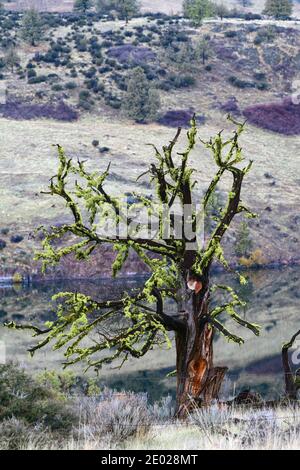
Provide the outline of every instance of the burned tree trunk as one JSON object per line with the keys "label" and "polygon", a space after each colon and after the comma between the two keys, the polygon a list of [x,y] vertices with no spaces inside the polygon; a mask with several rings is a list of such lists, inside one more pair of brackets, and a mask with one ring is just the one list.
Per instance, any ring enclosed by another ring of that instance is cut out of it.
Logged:
{"label": "burned tree trunk", "polygon": [[185,310],[180,312],[185,315],[185,327],[180,331],[176,332],[177,375],[177,398],[176,415],[181,418],[186,416],[190,409],[196,405],[206,405],[210,404],[212,400],[217,398],[227,369],[226,367],[214,367],[213,362],[213,328],[208,321],[209,290],[207,289],[199,294],[195,292],[187,291],[186,295]]}
{"label": "burned tree trunk", "polygon": [[297,400],[298,391],[300,387],[298,380],[298,371],[294,374],[291,367],[289,359],[289,349],[293,346],[296,339],[300,334],[300,329],[291,339],[288,343],[284,344],[282,348],[282,363],[284,372],[285,384],[285,394],[288,399],[293,400]]}

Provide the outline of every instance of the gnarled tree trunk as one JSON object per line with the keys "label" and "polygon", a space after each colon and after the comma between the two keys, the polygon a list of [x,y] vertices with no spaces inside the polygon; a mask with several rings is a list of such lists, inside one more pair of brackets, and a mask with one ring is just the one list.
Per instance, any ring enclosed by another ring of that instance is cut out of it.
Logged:
{"label": "gnarled tree trunk", "polygon": [[298,395],[298,391],[300,387],[299,382],[296,380],[299,376],[299,370],[294,374],[291,367],[289,359],[289,349],[293,346],[296,339],[300,334],[300,329],[293,336],[289,342],[283,345],[282,350],[282,361],[284,373],[285,383],[285,394],[288,399],[293,400],[297,400]]}
{"label": "gnarled tree trunk", "polygon": [[208,405],[213,399],[217,398],[227,369],[226,367],[214,367],[213,362],[213,329],[207,320],[209,297],[209,290],[205,289],[198,294],[187,289],[180,313],[184,315],[185,321],[185,326],[181,330],[176,332],[177,375],[177,398],[176,415],[181,418],[186,416],[191,409],[196,405]]}

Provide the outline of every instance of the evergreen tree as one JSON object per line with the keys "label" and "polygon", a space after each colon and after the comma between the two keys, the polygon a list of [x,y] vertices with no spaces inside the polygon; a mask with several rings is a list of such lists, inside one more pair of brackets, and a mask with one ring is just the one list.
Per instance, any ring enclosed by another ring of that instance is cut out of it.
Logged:
{"label": "evergreen tree", "polygon": [[39,42],[43,35],[43,26],[40,14],[36,9],[32,8],[25,12],[22,19],[21,28],[21,35],[24,41],[30,43],[33,47]]}
{"label": "evergreen tree", "polygon": [[139,1],[135,0],[97,0],[96,7],[98,12],[103,14],[108,13],[115,11],[121,19],[125,19],[127,24],[131,17],[140,12],[140,6]]}
{"label": "evergreen tree", "polygon": [[96,0],[96,10],[101,14],[109,13],[111,11],[115,9],[115,0]]}
{"label": "evergreen tree", "polygon": [[140,8],[139,2],[136,0],[120,0],[116,3],[118,4],[117,10],[119,13],[121,18],[126,20],[126,24],[128,23],[129,19],[139,12]]}
{"label": "evergreen tree", "polygon": [[229,10],[224,3],[219,3],[221,4],[216,4],[214,8],[214,11],[217,16],[220,17],[221,20],[223,20],[223,18],[229,15]]}
{"label": "evergreen tree", "polygon": [[160,100],[158,92],[152,88],[150,81],[147,78],[144,71],[141,67],[134,68],[130,75],[127,86],[127,92],[125,95],[123,105],[123,109],[127,117],[133,119],[137,122],[143,122],[155,119],[160,107]]}
{"label": "evergreen tree", "polygon": [[75,0],[73,8],[74,10],[80,12],[85,13],[90,9],[92,8],[93,4],[94,3],[90,0]]}
{"label": "evergreen tree", "polygon": [[195,24],[199,25],[205,17],[209,17],[214,15],[215,10],[215,6],[212,1],[208,0],[184,0],[183,5],[183,10],[184,16],[192,20]]}
{"label": "evergreen tree", "polygon": [[275,17],[277,19],[283,18],[287,18],[291,17],[293,10],[293,4],[292,0],[266,0],[265,7],[263,13],[269,16]]}
{"label": "evergreen tree", "polygon": [[20,61],[20,59],[15,49],[14,48],[10,48],[7,52],[4,58],[4,62],[6,67],[12,72],[14,72],[14,68],[19,65]]}
{"label": "evergreen tree", "polygon": [[201,61],[204,66],[207,59],[208,59],[211,53],[210,40],[208,36],[204,36],[199,42],[196,46],[196,55]]}
{"label": "evergreen tree", "polygon": [[235,249],[237,256],[248,256],[250,251],[251,251],[252,245],[252,241],[250,237],[250,231],[247,223],[246,222],[242,222],[239,227],[236,234],[236,238]]}

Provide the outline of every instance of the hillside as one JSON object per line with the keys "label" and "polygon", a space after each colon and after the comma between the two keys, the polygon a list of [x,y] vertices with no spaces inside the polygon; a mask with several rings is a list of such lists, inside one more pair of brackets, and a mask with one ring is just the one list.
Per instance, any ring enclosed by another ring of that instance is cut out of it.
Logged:
{"label": "hillside", "polygon": [[[44,39],[33,48],[18,38],[17,51],[21,63],[12,70],[2,67],[2,83],[6,88],[6,103],[0,104],[0,137],[1,151],[0,166],[1,200],[1,277],[37,272],[32,262],[32,253],[40,241],[32,236],[37,225],[63,222],[67,214],[58,201],[40,194],[55,171],[57,162],[53,143],[61,143],[70,156],[86,159],[92,167],[103,170],[111,160],[110,189],[116,194],[130,192],[137,187],[136,177],[145,170],[154,157],[146,143],[150,142],[160,146],[171,140],[177,125],[185,126],[194,111],[198,117],[199,135],[204,140],[222,129],[229,133],[233,128],[225,121],[228,111],[241,120],[251,115],[242,140],[246,157],[254,160],[253,170],[245,184],[244,197],[260,218],[249,223],[252,251],[257,254],[254,262],[286,264],[299,261],[299,203],[297,155],[299,125],[297,106],[284,105],[279,110],[272,105],[262,114],[258,104],[279,103],[289,97],[300,67],[299,42],[299,26],[293,22],[277,22],[262,24],[251,21],[238,23],[208,21],[199,30],[175,19],[136,18],[124,29],[124,22],[99,21],[78,25],[62,18],[54,17]],[[126,78],[130,69],[141,65],[161,96],[162,108],[157,122],[139,125],[125,119],[119,109],[126,96]],[[111,255],[99,252],[88,269],[83,263],[79,268],[71,259],[54,275],[109,276]],[[199,197],[215,170],[200,142],[192,158],[198,171]],[[15,28],[2,21],[1,52],[4,61],[6,46],[20,28],[21,16],[10,17]],[[204,38],[206,42],[204,63],[193,51]],[[235,235],[230,235],[226,241],[226,251],[235,255]],[[135,273],[143,269],[140,264],[130,260],[126,272]],[[276,132],[251,125],[254,106],[254,118],[264,117],[258,124]],[[148,195],[152,189],[144,182],[139,182],[139,189]],[[199,155],[204,159],[206,171],[201,170]],[[100,145],[91,145],[97,139]],[[224,188],[219,188],[221,197]],[[237,219],[235,228],[240,227]]]}
{"label": "hillside", "polygon": [[[39,9],[40,11],[55,12],[68,12],[73,10],[73,0],[15,0],[17,1],[5,2],[4,3],[7,9],[19,11],[33,7]],[[141,0],[140,3],[142,12],[162,12],[170,15],[180,13],[182,9],[182,0],[166,0],[162,1],[158,0]],[[241,0],[226,0],[221,2],[221,0],[219,1],[230,8],[236,8],[246,12],[261,13],[263,10],[265,4],[264,0],[251,0],[247,6],[243,6],[244,2]],[[299,18],[300,16],[300,6],[297,0],[294,3],[294,17]]]}

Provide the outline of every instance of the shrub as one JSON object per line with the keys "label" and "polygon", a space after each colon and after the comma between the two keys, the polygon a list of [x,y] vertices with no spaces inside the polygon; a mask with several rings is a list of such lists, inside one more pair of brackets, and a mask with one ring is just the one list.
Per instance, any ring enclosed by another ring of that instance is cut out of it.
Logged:
{"label": "shrub", "polygon": [[0,240],[0,251],[1,251],[6,248],[6,244],[5,240],[1,239]]}
{"label": "shrub", "polygon": [[256,88],[259,90],[266,90],[270,87],[269,86],[267,82],[261,82],[256,84]]}
{"label": "shrub", "polygon": [[241,257],[239,260],[240,264],[245,267],[253,267],[257,266],[264,265],[266,262],[265,258],[264,258],[262,250],[258,249],[256,249],[251,253],[249,257]]}
{"label": "shrub", "polygon": [[46,370],[39,373],[35,378],[36,382],[40,385],[52,391],[55,397],[59,400],[66,400],[71,393],[76,384],[77,379],[73,371],[66,371],[59,373],[54,370]]}
{"label": "shrub", "polygon": [[28,84],[35,84],[42,83],[47,81],[48,77],[44,75],[39,75],[41,76],[34,76],[28,79]]}
{"label": "shrub", "polygon": [[6,419],[2,422],[0,422],[0,450],[25,450],[34,448],[43,449],[47,448],[53,438],[45,429],[44,427],[38,424],[34,426],[29,425],[26,421],[12,417],[13,418]]}
{"label": "shrub", "polygon": [[37,75],[36,71],[34,69],[30,68],[29,70],[28,68],[27,75],[28,79],[33,78],[31,77],[36,77]]}
{"label": "shrub", "polygon": [[244,19],[247,21],[256,20],[261,20],[262,18],[263,17],[259,14],[250,12],[244,15]]}
{"label": "shrub", "polygon": [[228,38],[232,38],[237,36],[237,32],[234,30],[228,30],[230,31],[225,31],[224,36]]}
{"label": "shrub", "polygon": [[24,237],[21,235],[12,235],[10,239],[11,242],[14,243],[21,243],[19,242],[23,241]]}
{"label": "shrub", "polygon": [[86,90],[81,90],[79,94],[79,99],[85,101],[83,100],[87,100],[90,96],[90,92]]}
{"label": "shrub", "polygon": [[232,85],[238,88],[243,88],[241,89],[248,88],[255,88],[255,83],[253,82],[246,81],[238,78],[234,76],[230,76],[228,80]]}
{"label": "shrub", "polygon": [[147,432],[151,425],[152,419],[147,400],[147,395],[143,394],[139,395],[127,392],[117,393],[107,390],[102,393],[100,404],[91,399],[86,399],[81,407],[81,415],[85,424],[81,432],[91,441],[95,440],[98,441],[105,436],[110,436],[111,442],[120,443],[128,439]]}
{"label": "shrub", "polygon": [[65,403],[57,401],[55,394],[51,388],[40,385],[28,375],[25,371],[13,364],[0,365],[0,422],[14,418],[21,420],[30,425],[35,425],[39,424],[50,429],[51,431],[55,431],[64,434],[69,432],[75,420],[75,414],[68,409]]}
{"label": "shrub", "polygon": [[175,80],[174,81],[174,86],[177,88],[184,88],[189,87],[194,85],[196,81],[194,77],[190,75],[185,75],[181,76],[177,76]]}
{"label": "shrub", "polygon": [[15,272],[12,278],[12,282],[15,284],[22,284],[23,282],[23,277],[19,272]]}
{"label": "shrub", "polygon": [[274,28],[275,27],[266,27],[268,28],[263,28],[258,31],[253,41],[255,45],[258,45],[265,42],[273,42],[276,36],[276,32]]}
{"label": "shrub", "polygon": [[243,113],[250,123],[269,130],[287,135],[295,135],[300,134],[300,105],[293,104],[292,100],[288,98],[280,102],[250,106],[244,109]]}
{"label": "shrub", "polygon": [[110,151],[110,148],[105,146],[100,148],[99,149],[99,153],[104,154],[102,153],[106,153]]}
{"label": "shrub", "polygon": [[220,106],[221,110],[229,114],[240,115],[241,113],[239,108],[237,99],[234,97],[230,97],[225,103]]}
{"label": "shrub", "polygon": [[266,74],[262,72],[255,72],[253,75],[254,79],[257,80],[265,80],[266,78]]}
{"label": "shrub", "polygon": [[188,127],[191,119],[193,115],[194,114],[192,110],[168,110],[158,121],[159,123],[166,126],[173,127]]}
{"label": "shrub", "polygon": [[151,48],[134,46],[129,44],[129,45],[118,46],[111,48],[107,51],[108,56],[111,58],[117,59],[120,63],[124,63],[131,62],[134,64],[138,64],[145,63],[149,61],[153,61],[156,57],[156,55]]}
{"label": "shrub", "polygon": [[94,67],[90,67],[87,71],[83,71],[83,75],[87,78],[91,79],[92,78],[96,75],[97,69]]}
{"label": "shrub", "polygon": [[71,90],[75,89],[76,87],[77,89],[77,85],[76,82],[70,81],[71,82],[67,82],[65,85],[65,88]]}
{"label": "shrub", "polygon": [[55,84],[53,85],[52,85],[51,89],[53,90],[51,91],[58,92],[59,92],[63,90],[63,86],[59,84]]}
{"label": "shrub", "polygon": [[78,113],[72,108],[66,104],[62,100],[57,104],[27,104],[20,102],[9,102],[0,106],[0,111],[5,118],[10,118],[18,120],[27,119],[45,118],[58,120],[65,121],[74,121],[78,119]]}

